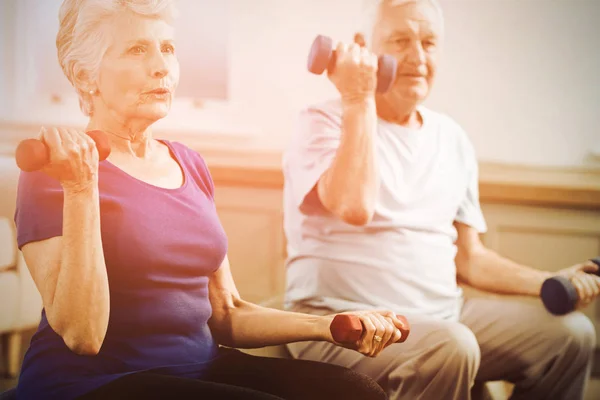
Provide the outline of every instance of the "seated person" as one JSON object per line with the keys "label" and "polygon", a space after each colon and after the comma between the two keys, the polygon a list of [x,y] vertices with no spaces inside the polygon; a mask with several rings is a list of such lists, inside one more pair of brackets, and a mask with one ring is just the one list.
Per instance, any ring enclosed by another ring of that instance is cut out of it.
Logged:
{"label": "seated person", "polygon": [[[303,340],[334,342],[329,329],[333,316],[317,316],[264,308],[242,300],[233,281],[227,258],[227,239],[216,212],[213,183],[202,156],[180,143],[153,139],[152,124],[167,115],[180,76],[173,38],[173,1],[140,0],[64,0],[61,9],[57,44],[60,66],[79,94],[82,111],[90,117],[86,131],[101,130],[110,138],[110,157],[101,163],[95,143],[87,134],[67,128],[43,128],[40,137],[50,150],[50,163],[40,171],[20,174],[15,218],[19,245],[43,300],[42,319],[24,358],[16,392],[17,399],[135,399],[139,398],[184,399],[329,399],[334,398],[385,399],[384,391],[371,379],[346,368],[308,361],[253,357],[231,347],[252,348]],[[358,315],[364,324],[373,319],[384,326],[391,343],[400,338],[401,322],[389,313],[367,311]],[[353,348],[364,354],[378,354],[371,330]]]}
{"label": "seated person", "polygon": [[[357,44],[337,46],[337,65],[330,77],[340,97],[305,109],[284,156],[284,223],[288,244],[286,309],[317,314],[357,310],[388,309],[408,317],[412,330],[406,342],[388,347],[375,359],[323,342],[296,342],[287,346],[295,358],[322,361],[355,369],[376,379],[392,399],[437,399],[469,399],[475,381],[507,380],[515,384],[513,399],[580,399],[583,395],[595,345],[595,328],[580,311],[559,317],[552,316],[540,302],[524,302],[504,297],[484,296],[464,298],[456,279],[483,291],[516,295],[539,296],[542,283],[553,274],[510,261],[483,246],[478,235],[487,229],[478,198],[478,168],[475,154],[467,135],[452,118],[422,106],[434,79],[443,42],[442,12],[436,2],[427,0],[403,1],[373,1],[376,10],[370,50]],[[594,271],[598,268],[591,261],[557,272],[569,278],[578,290],[582,307],[598,295],[600,279],[583,271]],[[397,80],[386,94],[375,93],[377,55],[392,54],[398,61]],[[456,100],[460,102],[460,93],[452,93]]]}

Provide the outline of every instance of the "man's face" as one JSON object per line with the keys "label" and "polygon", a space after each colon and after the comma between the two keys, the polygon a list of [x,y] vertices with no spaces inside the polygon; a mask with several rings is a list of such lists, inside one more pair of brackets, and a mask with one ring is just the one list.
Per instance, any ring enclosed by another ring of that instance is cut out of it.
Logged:
{"label": "man's face", "polygon": [[433,83],[439,59],[439,52],[442,36],[442,20],[437,10],[427,1],[419,0],[398,5],[392,0],[383,2],[381,6],[373,32],[372,51],[376,54],[388,54],[394,56],[398,62],[397,76],[394,85],[385,96],[394,104],[418,104],[425,100]]}

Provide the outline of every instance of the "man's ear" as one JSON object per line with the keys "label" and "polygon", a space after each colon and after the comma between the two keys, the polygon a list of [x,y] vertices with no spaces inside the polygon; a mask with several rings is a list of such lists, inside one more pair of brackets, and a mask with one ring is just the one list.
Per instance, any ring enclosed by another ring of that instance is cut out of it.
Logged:
{"label": "man's ear", "polygon": [[354,36],[354,42],[360,45],[360,47],[364,47],[366,46],[366,42],[364,36],[364,34],[360,32],[356,32]]}

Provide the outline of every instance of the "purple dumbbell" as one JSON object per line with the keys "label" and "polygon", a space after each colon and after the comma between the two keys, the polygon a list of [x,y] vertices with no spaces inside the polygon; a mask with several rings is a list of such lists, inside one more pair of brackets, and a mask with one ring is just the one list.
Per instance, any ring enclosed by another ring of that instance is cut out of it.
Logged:
{"label": "purple dumbbell", "polygon": [[[312,44],[308,59],[308,69],[311,73],[319,75],[326,71],[332,72],[336,62],[336,52],[334,46],[333,41],[329,36],[318,35]],[[396,59],[389,55],[383,55],[378,58],[377,86],[376,90],[379,92],[385,92],[390,89],[395,79],[397,66]]]}

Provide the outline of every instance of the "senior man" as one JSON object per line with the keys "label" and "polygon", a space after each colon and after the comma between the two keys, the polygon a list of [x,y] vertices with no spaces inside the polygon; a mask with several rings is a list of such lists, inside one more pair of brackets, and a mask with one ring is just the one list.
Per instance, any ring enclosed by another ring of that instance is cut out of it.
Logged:
{"label": "senior man", "polygon": [[[392,399],[469,399],[475,381],[507,380],[514,383],[514,399],[582,399],[595,345],[595,330],[589,319],[577,311],[558,318],[548,313],[540,302],[524,302],[504,297],[465,297],[456,280],[486,292],[539,297],[542,282],[553,274],[509,260],[483,246],[478,235],[487,229],[478,198],[478,167],[475,152],[465,132],[452,118],[422,106],[435,78],[443,42],[443,15],[438,3],[429,0],[397,1],[373,1],[374,14],[368,49],[355,44],[338,46],[336,71],[328,76],[340,93],[337,99],[309,107],[301,113],[299,125],[284,155],[285,195],[285,230],[288,241],[286,309],[318,314],[361,309],[388,309],[407,316],[413,328],[406,343],[389,346],[375,359],[327,343],[303,342],[287,345],[295,358],[323,361],[352,368],[376,379]],[[594,263],[582,263],[555,273],[568,277],[579,291],[581,308],[599,294],[600,278],[585,272],[597,269]],[[375,93],[377,54],[392,54],[398,61],[397,81],[385,95]],[[389,339],[379,334],[384,324],[366,327],[376,332],[375,338],[383,347]],[[447,93],[458,102],[461,93]]]}

